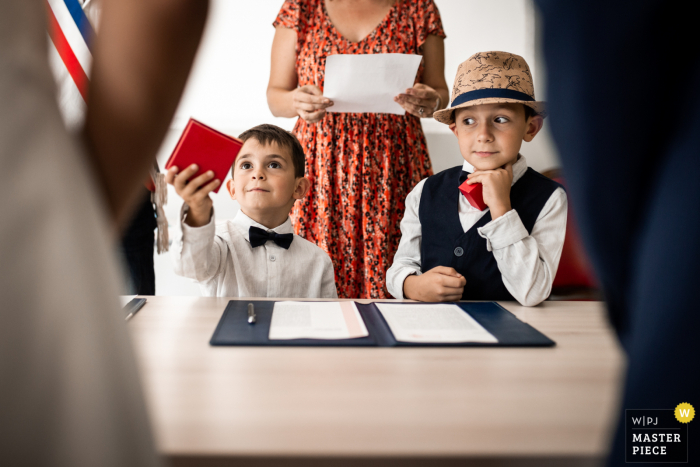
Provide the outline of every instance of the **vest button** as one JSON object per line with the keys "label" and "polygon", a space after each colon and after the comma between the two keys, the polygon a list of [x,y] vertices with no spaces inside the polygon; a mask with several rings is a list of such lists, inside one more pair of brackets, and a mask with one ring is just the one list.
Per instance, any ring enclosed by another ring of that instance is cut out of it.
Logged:
{"label": "vest button", "polygon": [[454,251],[455,256],[460,257],[464,254],[464,250],[460,247],[456,247]]}

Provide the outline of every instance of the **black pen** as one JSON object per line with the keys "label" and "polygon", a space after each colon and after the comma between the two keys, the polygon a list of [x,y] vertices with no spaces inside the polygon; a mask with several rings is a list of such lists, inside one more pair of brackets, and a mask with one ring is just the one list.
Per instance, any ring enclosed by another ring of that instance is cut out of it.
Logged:
{"label": "black pen", "polygon": [[129,312],[125,318],[125,322],[126,321],[130,320],[141,308],[146,302],[146,299],[140,298],[133,298],[125,307]]}
{"label": "black pen", "polygon": [[256,316],[253,303],[249,303],[248,306],[248,324],[255,324],[256,320]]}

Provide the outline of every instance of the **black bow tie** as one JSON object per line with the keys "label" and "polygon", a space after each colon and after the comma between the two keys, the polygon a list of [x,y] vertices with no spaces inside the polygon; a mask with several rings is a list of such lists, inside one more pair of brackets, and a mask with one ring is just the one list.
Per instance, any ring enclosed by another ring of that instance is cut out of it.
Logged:
{"label": "black bow tie", "polygon": [[457,186],[461,186],[468,178],[468,176],[472,173],[463,170],[462,171],[459,178],[459,185]]}
{"label": "black bow tie", "polygon": [[293,240],[293,233],[283,234],[279,234],[273,231],[268,231],[252,226],[249,228],[249,239],[252,247],[255,248],[265,244],[268,240],[272,240],[279,246],[288,250]]}

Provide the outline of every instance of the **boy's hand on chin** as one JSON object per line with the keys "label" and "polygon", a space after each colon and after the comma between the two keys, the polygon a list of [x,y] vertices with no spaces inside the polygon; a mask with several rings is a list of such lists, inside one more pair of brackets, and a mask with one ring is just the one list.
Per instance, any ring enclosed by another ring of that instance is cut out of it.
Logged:
{"label": "boy's hand on chin", "polygon": [[511,186],[513,178],[512,161],[502,167],[492,170],[481,171],[477,170],[468,176],[468,184],[481,183],[483,187],[483,199],[485,204],[490,208],[492,219],[496,219],[511,210],[510,195]]}
{"label": "boy's hand on chin", "polygon": [[416,300],[427,302],[457,301],[461,299],[464,287],[466,283],[466,279],[454,269],[449,267],[439,266],[428,271],[421,275],[410,275],[405,279],[403,287],[405,297]]}
{"label": "boy's hand on chin", "polygon": [[214,171],[209,171],[190,180],[189,180],[198,170],[198,165],[192,165],[179,173],[178,167],[171,167],[166,174],[166,182],[174,186],[177,193],[184,201],[188,205],[189,209],[185,221],[186,224],[192,227],[200,227],[208,224],[211,218],[213,203],[209,195],[221,182],[217,179],[211,180],[214,176]]}

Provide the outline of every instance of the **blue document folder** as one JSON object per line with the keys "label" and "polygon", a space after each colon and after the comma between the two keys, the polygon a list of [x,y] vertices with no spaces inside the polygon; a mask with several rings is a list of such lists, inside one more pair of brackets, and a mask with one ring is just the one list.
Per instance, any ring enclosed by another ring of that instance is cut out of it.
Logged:
{"label": "blue document folder", "polygon": [[[498,339],[498,343],[480,343],[476,342],[454,343],[416,343],[400,342],[396,340],[382,314],[374,304],[355,303],[368,331],[369,336],[358,338],[333,340],[321,339],[304,339],[272,340],[268,338],[275,301],[254,301],[238,300],[229,302],[209,343],[214,346],[357,346],[380,347],[543,347],[555,346],[555,342],[528,324],[523,322],[496,302],[471,302],[455,303]],[[255,324],[248,324],[248,307],[249,302],[254,304],[257,320]],[[422,305],[426,303],[416,303]]]}

